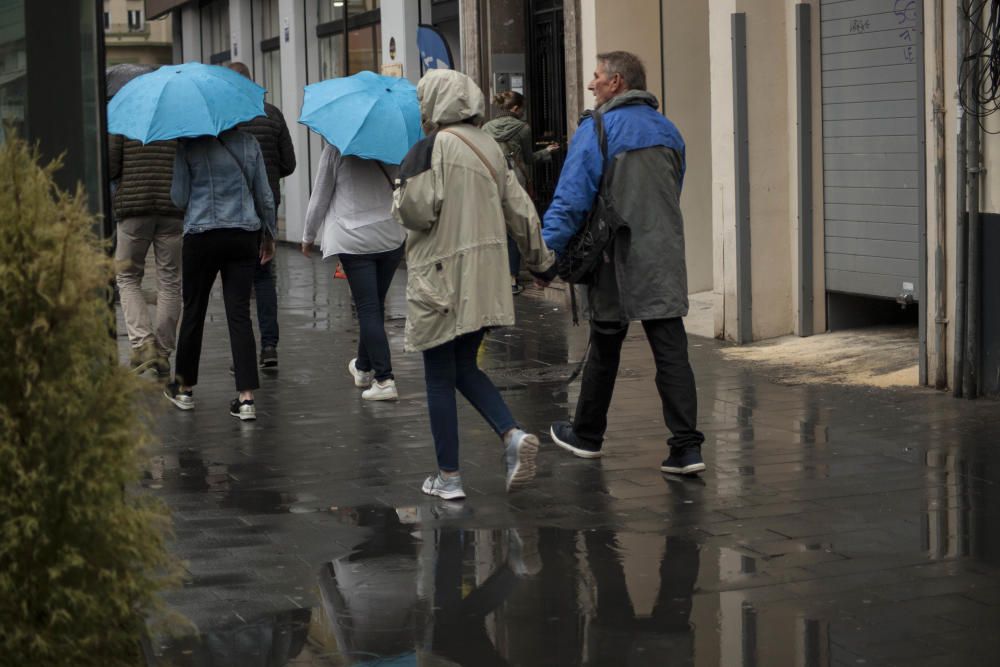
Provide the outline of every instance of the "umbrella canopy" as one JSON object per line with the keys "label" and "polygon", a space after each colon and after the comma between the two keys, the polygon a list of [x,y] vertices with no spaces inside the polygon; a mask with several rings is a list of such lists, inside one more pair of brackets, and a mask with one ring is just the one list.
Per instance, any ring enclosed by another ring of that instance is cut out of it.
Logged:
{"label": "umbrella canopy", "polygon": [[119,64],[108,67],[106,71],[106,84],[107,96],[109,100],[127,83],[138,76],[149,73],[156,70],[157,66],[141,64],[132,64]]}
{"label": "umbrella canopy", "polygon": [[137,77],[122,87],[108,105],[108,131],[143,142],[209,135],[215,136],[237,124],[265,114],[263,103],[265,90],[250,80],[225,67],[195,63],[163,66],[154,72]]}
{"label": "umbrella canopy", "polygon": [[299,122],[321,135],[344,155],[352,155],[398,165],[408,151],[422,136],[419,106],[414,85],[404,79],[382,76],[366,71],[348,77],[332,79],[307,86]]}

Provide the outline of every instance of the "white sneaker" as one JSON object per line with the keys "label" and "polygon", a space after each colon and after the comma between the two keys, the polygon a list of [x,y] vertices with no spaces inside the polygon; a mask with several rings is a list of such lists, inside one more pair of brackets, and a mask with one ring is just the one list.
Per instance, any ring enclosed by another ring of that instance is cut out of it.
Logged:
{"label": "white sneaker", "polygon": [[394,379],[389,379],[382,382],[376,381],[371,384],[370,388],[362,392],[362,398],[366,400],[375,401],[393,401],[398,400],[398,394]]}
{"label": "white sneaker", "polygon": [[348,363],[348,369],[354,379],[355,386],[359,388],[367,388],[371,386],[373,379],[373,375],[372,371],[359,371],[356,366],[357,359],[355,358]]}
{"label": "white sneaker", "polygon": [[446,500],[455,500],[464,499],[466,496],[462,487],[460,475],[455,475],[444,478],[439,472],[438,474],[427,477],[422,487],[422,492],[428,495],[436,496]]}

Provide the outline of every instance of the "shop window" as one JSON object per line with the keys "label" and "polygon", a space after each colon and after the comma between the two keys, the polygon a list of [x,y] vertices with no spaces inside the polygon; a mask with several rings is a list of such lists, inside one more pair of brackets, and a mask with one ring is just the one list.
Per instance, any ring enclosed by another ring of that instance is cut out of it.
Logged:
{"label": "shop window", "polygon": [[320,80],[349,75],[366,70],[379,72],[381,62],[381,49],[380,0],[320,0],[318,4],[318,20],[317,33],[319,44],[320,66],[318,74]]}

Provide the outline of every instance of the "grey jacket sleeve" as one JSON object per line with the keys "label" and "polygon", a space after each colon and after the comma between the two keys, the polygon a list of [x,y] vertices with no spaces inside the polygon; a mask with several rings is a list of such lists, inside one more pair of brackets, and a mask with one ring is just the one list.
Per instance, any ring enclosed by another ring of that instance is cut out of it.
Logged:
{"label": "grey jacket sleeve", "polygon": [[273,195],[269,184],[265,162],[258,143],[253,139],[253,144],[255,151],[255,159],[253,185],[253,197],[265,231],[274,240],[277,236],[276,213]]}
{"label": "grey jacket sleeve", "polygon": [[190,196],[190,173],[186,158],[186,149],[183,141],[177,143],[175,157],[173,178],[171,190],[171,198],[175,206],[184,211],[187,207]]}
{"label": "grey jacket sleeve", "polygon": [[307,208],[302,241],[310,244],[314,242],[325,219],[332,202],[336,184],[336,178],[340,160],[339,151],[327,144],[322,153],[318,167],[312,191]]}
{"label": "grey jacket sleeve", "polygon": [[515,241],[529,270],[541,273],[549,269],[555,263],[555,256],[546,246],[541,234],[541,225],[534,204],[518,181],[513,169],[506,169],[502,206],[508,232]]}

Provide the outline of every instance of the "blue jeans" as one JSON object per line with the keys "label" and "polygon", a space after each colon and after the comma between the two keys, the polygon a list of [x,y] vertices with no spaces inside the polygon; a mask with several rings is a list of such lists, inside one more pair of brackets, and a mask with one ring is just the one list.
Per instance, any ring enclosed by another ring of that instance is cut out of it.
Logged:
{"label": "blue jeans", "polygon": [[261,265],[258,261],[254,276],[253,283],[256,302],[257,315],[262,347],[277,347],[279,339],[279,329],[277,317],[277,301],[276,286],[272,268],[275,260],[273,258],[269,263]]}
{"label": "blue jeans", "polygon": [[459,445],[456,388],[473,406],[499,436],[518,425],[496,387],[477,365],[477,353],[486,331],[482,329],[458,337],[451,341],[423,352],[428,405],[432,432],[439,468],[448,473],[459,469],[458,456]]}
{"label": "blue jeans", "polygon": [[514,239],[508,234],[507,239],[508,252],[509,274],[513,277],[517,277],[520,271],[521,253]]}
{"label": "blue jeans", "polygon": [[378,253],[352,255],[347,253],[338,255],[356,305],[360,331],[356,367],[360,371],[374,371],[374,378],[380,383],[393,378],[390,349],[384,326],[384,309],[385,299],[395,273],[403,257],[404,246],[394,250]]}

